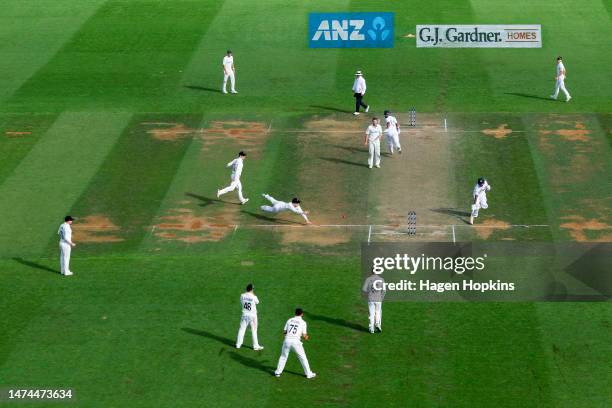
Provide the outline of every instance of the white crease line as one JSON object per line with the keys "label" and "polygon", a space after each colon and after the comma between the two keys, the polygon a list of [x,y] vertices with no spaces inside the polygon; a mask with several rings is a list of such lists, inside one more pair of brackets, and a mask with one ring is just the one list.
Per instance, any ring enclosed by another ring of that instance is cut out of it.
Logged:
{"label": "white crease line", "polygon": [[455,228],[454,224],[453,226],[452,224],[452,231],[453,243],[456,243]]}
{"label": "white crease line", "polygon": [[368,245],[370,242],[372,231],[372,225],[369,226],[368,241]]}

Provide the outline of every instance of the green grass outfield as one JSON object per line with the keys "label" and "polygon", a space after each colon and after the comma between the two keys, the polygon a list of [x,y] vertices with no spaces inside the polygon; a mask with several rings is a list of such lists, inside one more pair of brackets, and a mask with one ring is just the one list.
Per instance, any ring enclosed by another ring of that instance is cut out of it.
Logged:
{"label": "green grass outfield", "polygon": [[[394,241],[408,211],[418,211],[420,241],[612,241],[610,71],[611,1],[454,1],[424,2],[331,1],[203,1],[5,0],[0,11],[0,326],[0,387],[73,387],[78,407],[280,406],[521,407],[610,407],[611,303],[385,303],[383,335],[367,334],[367,308],[360,296],[360,242]],[[395,47],[391,49],[307,49],[307,13],[313,11],[395,11]],[[414,39],[402,38],[422,23],[543,24],[543,49],[416,49]],[[391,108],[405,125],[409,106],[417,106],[417,128],[402,131],[403,156],[383,159],[382,170],[368,170],[361,137],[370,117]],[[311,337],[305,348],[317,378],[307,382],[294,355],[280,380],[271,375],[280,353],[282,326],[297,305],[304,307]],[[238,297],[247,282],[254,282],[261,304],[259,309],[261,353],[232,348],[239,320]],[[317,226],[302,227],[288,214],[273,219],[258,211],[263,191],[285,200],[298,193]],[[241,148],[249,152],[242,181],[250,203],[241,207],[232,193],[217,200],[214,192],[230,178],[225,165]],[[68,212],[76,217],[71,279],[58,276],[57,227]],[[465,225],[465,212],[475,179],[482,174],[491,182],[490,205],[473,228]],[[355,69],[365,71],[371,113],[353,119],[351,89]],[[548,101],[554,82],[554,57],[564,55],[571,103]],[[221,60],[227,47],[234,51],[239,95],[221,95]]]}

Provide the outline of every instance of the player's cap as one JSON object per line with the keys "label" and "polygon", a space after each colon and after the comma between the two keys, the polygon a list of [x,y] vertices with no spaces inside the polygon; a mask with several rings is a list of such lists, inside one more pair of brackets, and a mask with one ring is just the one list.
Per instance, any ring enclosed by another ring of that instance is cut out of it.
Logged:
{"label": "player's cap", "polygon": [[389,110],[385,110],[384,112],[384,116],[388,116],[391,112]]}
{"label": "player's cap", "polygon": [[302,202],[298,199],[300,198],[294,197],[291,202],[294,204],[299,204]]}
{"label": "player's cap", "polygon": [[362,76],[362,71],[358,70],[357,72],[356,70],[355,76]]}
{"label": "player's cap", "polygon": [[249,292],[253,290],[254,288],[253,284],[251,283],[249,283],[246,287],[246,291]]}
{"label": "player's cap", "polygon": [[562,60],[562,56],[558,56],[557,59],[558,60]]}
{"label": "player's cap", "polygon": [[482,186],[484,184],[485,180],[484,178],[480,177],[478,180],[478,185]]}
{"label": "player's cap", "polygon": [[68,215],[67,215],[64,220],[66,221],[64,222],[72,221],[75,219],[72,216]]}
{"label": "player's cap", "polygon": [[238,156],[241,156],[246,157],[247,155],[244,151],[240,151],[238,154]]}

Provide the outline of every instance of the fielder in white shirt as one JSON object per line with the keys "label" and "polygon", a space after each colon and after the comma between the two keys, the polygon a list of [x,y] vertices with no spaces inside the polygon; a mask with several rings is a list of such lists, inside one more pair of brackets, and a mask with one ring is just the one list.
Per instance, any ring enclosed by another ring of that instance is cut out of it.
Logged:
{"label": "fielder in white shirt", "polygon": [[474,188],[472,196],[473,196],[473,201],[471,207],[471,214],[469,223],[473,224],[475,218],[477,218],[479,213],[479,209],[487,209],[488,207],[486,192],[492,189],[491,187],[484,178],[480,177],[477,182]]}
{"label": "fielder in white shirt", "polygon": [[231,178],[231,182],[229,186],[223,189],[217,190],[217,199],[222,195],[232,191],[237,188],[238,191],[238,197],[242,205],[249,201],[249,199],[243,197],[242,191],[242,187],[240,179],[242,172],[245,157],[246,159],[246,152],[240,151],[237,158],[228,163],[227,166],[232,168]]}
{"label": "fielder in white shirt", "polygon": [[257,330],[257,304],[259,304],[258,297],[253,293],[253,284],[248,284],[245,293],[241,294],[240,301],[242,313],[236,344],[236,348],[240,349],[243,343],[245,333],[247,326],[251,326],[252,339],[253,343],[253,350],[257,351],[265,349],[258,343]]}
{"label": "fielder in white shirt", "polygon": [[72,232],[71,225],[74,219],[69,215],[65,217],[65,222],[60,225],[58,232],[58,234],[60,237],[59,245],[60,249],[60,266],[61,274],[65,276],[70,276],[74,274],[70,270],[70,262],[71,248],[77,245],[72,241]]}
{"label": "fielder in white shirt", "polygon": [[565,86],[564,81],[566,75],[566,71],[562,61],[562,56],[557,57],[556,75],[555,80],[556,78],[556,83],[554,92],[551,98],[556,100],[558,96],[560,89],[565,94],[567,103],[571,100],[571,97]]}
{"label": "fielder in white shirt", "polygon": [[276,377],[280,377],[284,369],[289,353],[293,350],[296,354],[303,368],[305,374],[308,379],[314,378],[317,375],[311,371],[307,357],[305,353],[301,339],[308,340],[307,325],[303,318],[303,310],[299,307],[295,312],[295,316],[287,321],[284,327],[284,331],[285,339],[283,343],[282,350],[275,373],[274,373]]}
{"label": "fielder in white shirt", "polygon": [[369,329],[370,333],[375,333],[375,328],[380,332],[382,332],[382,304],[386,291],[383,285],[385,281],[380,275],[374,273],[365,280],[362,291],[367,294],[368,300],[368,305]]}
{"label": "fielder in white shirt", "polygon": [[369,106],[363,102],[363,97],[366,92],[366,82],[361,71],[356,71],[354,83],[352,89],[355,99],[355,110],[354,115],[359,115],[360,107],[364,107],[366,114],[369,110]]}
{"label": "fielder in white shirt", "polygon": [[235,90],[235,68],[233,60],[233,56],[231,50],[227,50],[227,55],[223,58],[222,67],[223,65],[224,78],[222,92],[227,95],[227,82],[229,77],[231,83],[231,93],[235,94],[239,93]]}
{"label": "fielder in white shirt", "polygon": [[283,202],[275,199],[266,193],[261,195],[268,200],[273,205],[271,206],[266,205],[259,207],[266,212],[277,213],[285,211],[290,211],[294,213],[302,216],[305,220],[307,224],[312,224],[306,215],[310,212],[302,209],[300,205],[301,201],[296,197],[293,198],[291,202]]}
{"label": "fielder in white shirt", "polygon": [[380,163],[381,159],[380,152],[380,140],[383,133],[382,127],[379,124],[378,118],[374,117],[372,120],[372,124],[367,128],[365,134],[364,145],[368,146],[369,156],[368,161],[368,165],[370,170],[375,163],[376,168],[380,168]]}
{"label": "fielder in white shirt", "polygon": [[394,148],[396,148],[401,155],[402,152],[401,146],[399,140],[400,128],[399,124],[396,118],[392,116],[390,110],[385,110],[384,114],[386,125],[385,131],[388,149],[390,154],[394,154]]}

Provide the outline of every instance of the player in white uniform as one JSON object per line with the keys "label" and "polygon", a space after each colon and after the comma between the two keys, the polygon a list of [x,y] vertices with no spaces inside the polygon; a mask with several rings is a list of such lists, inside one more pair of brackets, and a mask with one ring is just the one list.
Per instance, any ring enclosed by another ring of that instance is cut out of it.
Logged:
{"label": "player in white uniform", "polygon": [[566,75],[566,71],[562,61],[562,56],[557,57],[556,75],[555,80],[556,78],[556,83],[554,92],[551,98],[556,100],[558,96],[560,90],[565,94],[567,103],[571,100],[571,97],[565,86],[564,81]]}
{"label": "player in white uniform", "polygon": [[240,299],[242,314],[235,348],[240,349],[243,343],[245,332],[248,325],[250,325],[251,329],[253,344],[253,350],[257,351],[265,349],[258,343],[257,330],[257,304],[259,304],[258,297],[253,293],[253,284],[248,284],[245,293],[241,294]]}
{"label": "player in white uniform", "polygon": [[377,168],[380,168],[380,139],[383,133],[382,128],[379,124],[378,118],[374,117],[372,120],[372,124],[367,127],[365,134],[364,145],[368,146],[369,153],[368,164],[369,168],[371,169],[374,163]]}
{"label": "player in white uniform", "polygon": [[243,197],[242,191],[242,187],[240,179],[243,167],[243,163],[246,156],[246,152],[240,151],[238,157],[227,164],[227,167],[232,167],[231,182],[228,187],[218,190],[217,191],[217,198],[226,193],[232,191],[237,188],[238,192],[238,196],[241,204],[244,204],[250,200]]}
{"label": "player in white uniform", "polygon": [[311,371],[307,357],[305,353],[301,339],[308,340],[307,325],[303,318],[303,310],[299,308],[295,310],[295,316],[289,319],[284,326],[284,331],[285,339],[283,343],[282,350],[275,373],[274,373],[276,377],[280,377],[284,369],[289,353],[293,350],[297,355],[305,374],[308,379],[314,378],[317,375]]}
{"label": "player in white uniform", "polygon": [[366,113],[368,112],[370,107],[362,101],[365,94],[367,88],[365,79],[362,73],[359,69],[355,74],[355,78],[354,83],[352,89],[355,99],[355,108],[354,115],[359,115],[360,107],[364,107]]}
{"label": "player in white uniform", "polygon": [[384,115],[386,123],[386,127],[385,131],[388,149],[390,154],[394,154],[394,148],[396,148],[401,155],[402,151],[399,139],[400,129],[399,123],[396,118],[392,116],[390,110],[385,110]]}
{"label": "player in white uniform", "polygon": [[[368,300],[369,324],[369,329],[370,333],[375,333],[375,328],[380,332],[382,332],[382,302],[386,292],[383,285],[385,281],[380,275],[374,273],[366,279],[362,288],[362,291],[367,294]],[[375,286],[376,281],[380,281]]]}
{"label": "player in white uniform", "polygon": [[74,274],[70,270],[70,262],[71,250],[76,244],[72,240],[72,231],[71,226],[74,219],[69,215],[65,217],[65,222],[60,225],[58,232],[58,234],[60,237],[59,245],[60,249],[60,266],[61,274],[65,276],[70,276]]}
{"label": "player in white uniform", "polygon": [[268,200],[273,206],[264,205],[260,207],[264,212],[278,213],[284,211],[290,211],[294,213],[302,216],[305,220],[307,224],[312,224],[306,215],[310,212],[302,209],[300,205],[301,201],[296,197],[293,198],[291,202],[283,202],[275,199],[266,193],[261,195]]}
{"label": "player in white uniform", "polygon": [[227,95],[226,85],[229,77],[231,83],[231,93],[235,94],[239,93],[235,90],[235,68],[233,60],[233,56],[231,50],[227,50],[227,54],[223,59],[222,65],[223,65],[224,78],[222,92]]}
{"label": "player in white uniform", "polygon": [[477,182],[474,188],[472,196],[473,200],[471,207],[471,214],[469,223],[473,225],[474,218],[478,217],[479,209],[487,209],[488,207],[486,192],[492,189],[491,187],[484,178],[480,177]]}

